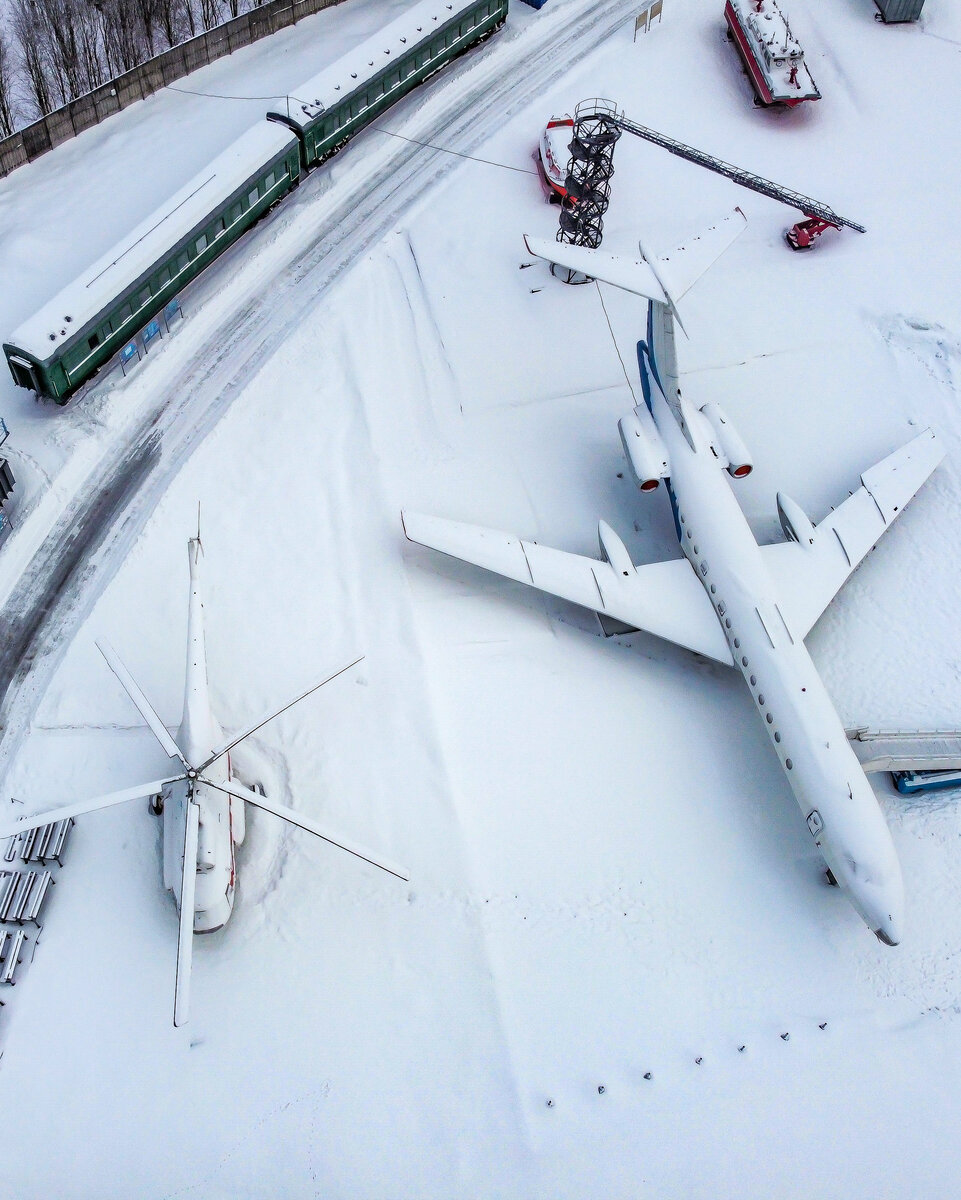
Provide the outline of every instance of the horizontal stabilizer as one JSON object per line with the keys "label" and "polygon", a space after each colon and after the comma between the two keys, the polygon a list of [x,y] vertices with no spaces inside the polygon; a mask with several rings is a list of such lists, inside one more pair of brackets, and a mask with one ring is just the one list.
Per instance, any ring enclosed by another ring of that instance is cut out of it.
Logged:
{"label": "horizontal stabilizer", "polygon": [[506,533],[412,512],[402,513],[406,536],[411,540],[577,604],[731,666],[732,655],[714,611],[688,560],[683,559],[633,567],[626,563],[617,570],[608,562],[544,547]]}
{"label": "horizontal stabilizer", "polygon": [[530,236],[525,234],[524,241],[529,252],[565,268],[576,271],[648,299],[666,303],[668,298],[650,265],[643,257],[633,259],[596,249],[556,242],[555,240]]}
{"label": "horizontal stabilizer", "polygon": [[816,525],[810,543],[790,541],[762,547],[764,562],[773,580],[785,618],[794,636],[805,637],[837,592],[943,459],[944,449],[930,428],[861,475],[861,487]]}
{"label": "horizontal stabilizer", "polygon": [[727,249],[746,227],[746,219],[739,207],[705,231],[688,239],[686,243],[662,258],[646,255],[642,247],[638,258],[615,255],[605,251],[524,235],[525,243],[529,252],[568,269],[576,271],[645,298],[673,306]]}
{"label": "horizontal stabilizer", "polygon": [[157,780],[119,791],[103,795],[26,817],[14,822],[9,820],[0,825],[0,840],[40,826],[99,810],[139,798],[159,794],[165,785],[181,780],[186,777],[182,774],[177,776]]}
{"label": "horizontal stabilizer", "polygon": [[670,253],[655,259],[655,270],[664,289],[675,303],[684,297],[694,284],[721,256],[746,228],[747,220],[739,206],[729,215],[702,232],[687,239],[685,243]]}

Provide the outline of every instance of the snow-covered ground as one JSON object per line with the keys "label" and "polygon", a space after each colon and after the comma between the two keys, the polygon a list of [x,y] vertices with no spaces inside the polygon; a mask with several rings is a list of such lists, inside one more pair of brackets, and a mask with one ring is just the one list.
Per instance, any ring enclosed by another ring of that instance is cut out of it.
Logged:
{"label": "snow-covered ground", "polygon": [[[754,451],[758,469],[737,490],[759,539],[779,538],[773,494],[783,488],[817,520],[871,464],[928,423],[944,437],[948,459],[811,634],[812,652],[848,724],[959,725],[957,598],[961,358],[956,143],[961,18],[933,0],[920,26],[880,27],[867,0],[790,7],[823,100],[790,113],[757,112],[715,2],[675,3],[636,46],[621,3],[554,0],[539,13],[515,3],[505,32],[380,121],[380,126],[518,169],[463,161],[368,131],[210,272],[180,333],[128,381],[65,411],[37,408],[7,380],[0,395],[21,487],[16,531],[0,552],[0,606],[27,658],[4,705],[4,793],[37,805],[122,786],[166,764],[93,646],[107,634],[169,723],[179,721],[187,583],[185,544],[202,501],[210,667],[219,718],[231,730],[363,651],[365,663],[259,734],[236,763],[244,777],[411,868],[407,887],[257,813],[241,855],[237,910],[224,932],[197,941],[190,1026],[170,1026],[177,920],[160,882],[159,829],[141,802],[79,821],[35,959],[0,1016],[5,1135],[0,1195],[15,1197],[482,1197],[955,1196],[961,1067],[961,815],[952,796],[907,800],[878,785],[904,869],[909,921],[900,948],[877,945],[841,895],[821,886],[819,861],[738,676],[652,639],[601,640],[584,612],[407,544],[399,524],[401,505],[503,528],[573,551],[591,552],[599,516],[611,521],[639,561],[677,555],[664,493],[644,498],[627,481],[615,422],[634,403],[594,287],[566,289],[525,258],[519,234],[553,231],[529,155],[547,118],[587,96],[611,96],[635,119],[829,202],[869,231],[828,235],[810,256],[790,254],[781,235],[796,215],[639,142],[620,143],[605,247],[669,246],[738,202],[751,219],[747,232],[686,299],[685,392],[722,402]],[[0,319],[9,330],[256,119],[264,104],[161,94],[0,182]],[[285,92],[404,6],[350,1],[191,77],[182,86],[236,96]],[[604,301],[633,386],[643,303],[605,288]]]}

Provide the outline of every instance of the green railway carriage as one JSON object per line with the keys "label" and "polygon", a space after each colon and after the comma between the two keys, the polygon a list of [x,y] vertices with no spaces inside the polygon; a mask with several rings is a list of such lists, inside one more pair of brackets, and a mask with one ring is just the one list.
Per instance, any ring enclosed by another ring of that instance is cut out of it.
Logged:
{"label": "green railway carriage", "polygon": [[20,327],[3,347],[15,383],[62,405],[127,346],[148,340],[168,306],[176,303],[183,289],[297,184],[304,172],[326,159],[397,100],[467,49],[490,36],[506,20],[509,0],[423,0],[298,90],[289,114],[270,113],[123,240]]}
{"label": "green railway carriage", "polygon": [[287,125],[302,138],[302,165],[306,170],[325,160],[353,136],[403,96],[470,47],[487,38],[506,21],[509,0],[425,0],[340,61],[296,89],[289,114],[269,113],[267,118]]}
{"label": "green railway carriage", "polygon": [[190,283],[299,181],[301,170],[297,138],[275,126],[258,125],[236,142],[121,242],[19,328],[3,346],[15,383],[62,404],[173,301]]}

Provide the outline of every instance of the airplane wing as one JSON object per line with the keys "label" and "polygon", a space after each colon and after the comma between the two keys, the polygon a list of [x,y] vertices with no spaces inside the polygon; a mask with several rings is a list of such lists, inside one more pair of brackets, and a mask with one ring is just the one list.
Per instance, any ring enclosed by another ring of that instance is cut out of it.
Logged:
{"label": "airplane wing", "polygon": [[837,592],[942,460],[945,451],[930,428],[861,475],[861,487],[814,527],[813,543],[787,542],[762,547],[762,555],[773,580],[789,628],[796,636],[805,637]]}
{"label": "airplane wing", "polygon": [[408,539],[555,595],[727,665],[733,665],[732,655],[712,606],[687,559],[638,566],[629,571],[617,571],[610,563],[545,547],[502,532],[407,511],[402,516]]}

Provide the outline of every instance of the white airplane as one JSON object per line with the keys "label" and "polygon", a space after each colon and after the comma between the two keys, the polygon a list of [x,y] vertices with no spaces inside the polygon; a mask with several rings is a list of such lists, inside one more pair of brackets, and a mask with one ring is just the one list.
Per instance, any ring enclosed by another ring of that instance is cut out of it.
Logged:
{"label": "white airplane", "polygon": [[180,914],[173,1025],[185,1025],[188,1017],[193,934],[208,933],[223,928],[233,909],[237,869],[235,849],[245,838],[245,801],[311,833],[401,879],[410,878],[404,869],[329,832],[313,819],[239,783],[231,773],[230,750],[273,719],[361,661],[357,659],[228,740],[212,713],[208,685],[200,579],[201,541],[199,535],[188,542],[190,573],[186,675],[183,717],[177,739],[173,738],[114,650],[106,643],[97,643],[101,653],[168,756],[179,761],[181,770],[175,775],[30,816],[0,827],[0,839],[15,836],[31,828],[144,797],[151,797],[151,811],[163,815],[163,876],[165,886],[172,892]]}
{"label": "white airplane", "polygon": [[861,475],[861,487],[815,526],[790,498],[778,493],[777,507],[787,542],[759,547],[724,475],[741,479],[752,471],[752,461],[730,420],[714,402],[697,407],[679,388],[674,341],[676,302],[745,227],[739,210],[671,256],[628,261],[605,253],[526,237],[530,253],[648,298],[647,338],[637,346],[644,402],[618,424],[625,452],[640,491],[653,492],[665,481],[684,558],[636,567],[619,536],[602,520],[597,528],[603,561],[551,549],[500,532],[410,512],[402,514],[407,538],[597,611],[607,631],[643,630],[737,669],[742,674],[813,839],[827,865],[829,881],[840,885],[863,920],[884,944],[895,946],[902,936],[904,900],[900,866],[886,821],[803,641],[839,589],[940,462],[944,452],[929,429]]}

